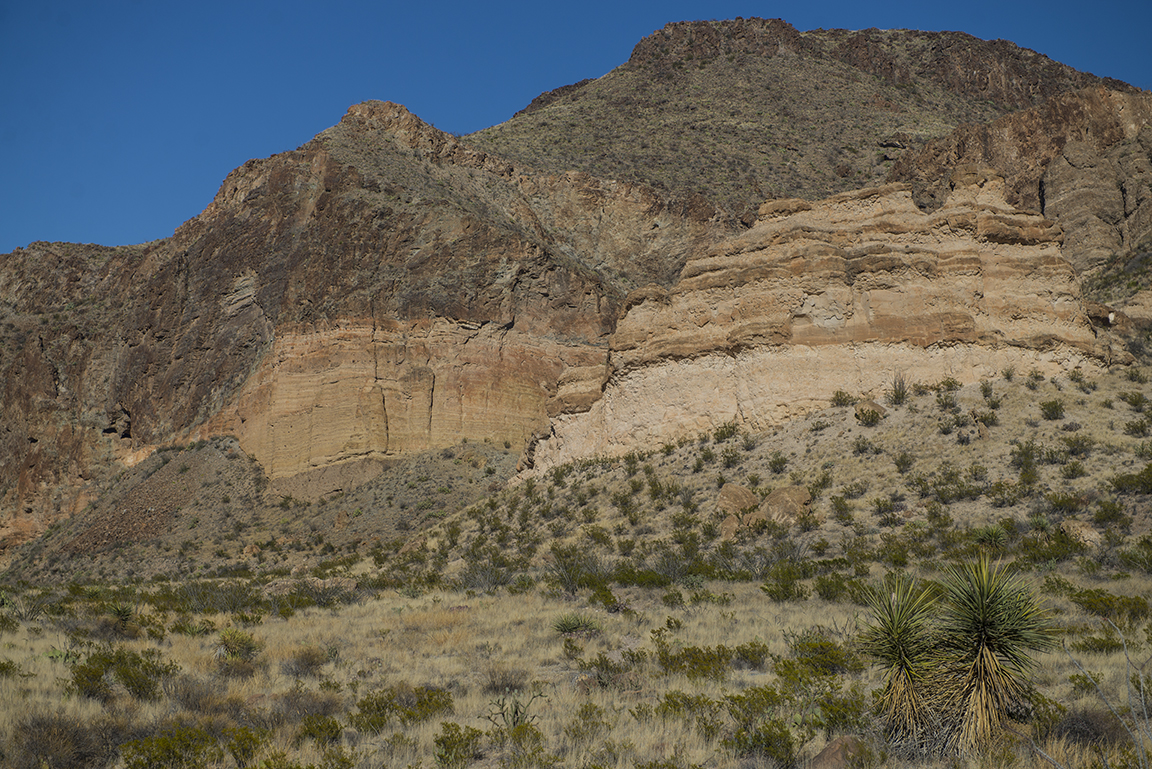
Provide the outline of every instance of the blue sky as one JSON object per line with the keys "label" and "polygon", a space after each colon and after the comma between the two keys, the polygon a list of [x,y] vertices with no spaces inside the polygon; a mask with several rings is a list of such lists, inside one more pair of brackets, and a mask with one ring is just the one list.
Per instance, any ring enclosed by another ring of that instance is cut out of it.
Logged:
{"label": "blue sky", "polygon": [[670,21],[758,16],[784,19],[800,29],[874,27],[964,31],[985,39],[1004,38],[1080,69],[1152,89],[1152,3],[1147,0],[1031,3],[987,2],[733,2],[593,0],[558,4],[534,2],[295,2],[215,2],[0,0],[0,212],[0,254],[37,240],[130,244],[165,237],[209,203],[227,173],[247,160],[295,148],[340,119],[349,104],[369,99],[395,100],[441,129],[464,134],[505,120],[543,91],[607,72],[627,59],[635,42]]}

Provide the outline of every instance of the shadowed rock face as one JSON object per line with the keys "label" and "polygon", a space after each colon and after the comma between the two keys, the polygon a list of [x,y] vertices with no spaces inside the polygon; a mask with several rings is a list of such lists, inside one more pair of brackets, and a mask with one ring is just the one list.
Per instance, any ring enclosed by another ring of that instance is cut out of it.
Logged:
{"label": "shadowed rock face", "polygon": [[965,163],[989,166],[1005,176],[1007,199],[1011,204],[1059,220],[1068,234],[1064,254],[1079,270],[1094,268],[1114,253],[1127,251],[1147,241],[1152,232],[1152,97],[1148,92],[1118,92],[1095,87],[1056,96],[1039,106],[1000,118],[991,124],[963,126],[948,136],[931,142],[920,152],[903,156],[893,167],[890,179],[913,183],[917,202],[928,209],[940,205],[948,194],[948,170]]}
{"label": "shadowed rock face", "polygon": [[295,151],[247,163],[228,176],[211,205],[166,240],[120,249],[40,243],[0,257],[0,292],[6,312],[4,386],[0,488],[5,509],[18,513],[7,533],[21,536],[86,503],[118,462],[135,462],[158,445],[221,433],[233,434],[274,478],[337,462],[454,444],[463,437],[522,443],[554,414],[588,408],[604,380],[607,345],[623,296],[636,285],[670,282],[691,253],[734,231],[735,226],[702,201],[672,201],[641,185],[614,183],[579,174],[531,175],[431,128],[396,104],[368,103],[352,107],[341,123]]}
{"label": "shadowed rock face", "polygon": [[611,374],[602,397],[585,413],[555,417],[551,434],[536,447],[534,458],[540,470],[587,455],[618,453],[704,431],[731,420],[755,430],[827,404],[834,391],[877,392],[899,371],[913,380],[928,381],[950,375],[967,384],[1010,367],[1054,372],[1066,365],[1099,365],[1126,356],[1098,339],[1083,310],[1074,268],[1059,255],[1063,232],[1055,222],[1008,206],[1001,177],[971,165],[952,174],[953,192],[935,212],[921,212],[904,184],[863,190],[819,201],[768,201],[755,227],[688,261],[673,288],[654,287],[632,294],[611,341]]}

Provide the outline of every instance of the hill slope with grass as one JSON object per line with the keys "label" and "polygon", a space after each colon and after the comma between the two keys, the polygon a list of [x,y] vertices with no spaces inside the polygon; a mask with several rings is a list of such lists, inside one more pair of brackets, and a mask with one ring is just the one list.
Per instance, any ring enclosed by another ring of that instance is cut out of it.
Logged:
{"label": "hill slope with grass", "polygon": [[1118,81],[1082,73],[1004,40],[984,41],[962,33],[901,30],[815,30],[802,33],[782,20],[747,19],[671,23],[638,42],[629,60],[607,74],[543,94],[509,120],[465,137],[475,146],[550,171],[580,170],[600,177],[639,181],[682,194],[699,194],[738,215],[753,212],[765,198],[818,198],[886,181],[894,161],[965,124],[982,124],[1071,90],[1099,84],[1126,91],[1136,90]]}

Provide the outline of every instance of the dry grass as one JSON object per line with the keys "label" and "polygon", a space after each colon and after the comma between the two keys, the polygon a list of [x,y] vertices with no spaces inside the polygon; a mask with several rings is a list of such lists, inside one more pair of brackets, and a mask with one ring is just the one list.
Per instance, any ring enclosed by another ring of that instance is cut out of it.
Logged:
{"label": "dry grass", "polygon": [[[850,407],[831,408],[757,436],[729,430],[622,458],[591,461],[507,490],[427,530],[427,545],[401,556],[394,547],[354,553],[323,572],[359,585],[329,605],[291,610],[284,596],[323,597],[323,583],[274,583],[253,607],[197,613],[239,592],[219,582],[180,583],[187,616],[153,606],[164,585],[97,585],[44,591],[45,601],[21,587],[5,606],[16,627],[0,634],[0,653],[25,675],[0,678],[0,739],[11,755],[27,753],[28,714],[53,714],[63,720],[57,750],[89,738],[68,729],[79,724],[103,749],[155,733],[164,724],[199,722],[222,740],[228,728],[270,729],[263,756],[276,749],[305,764],[331,760],[307,733],[305,718],[334,717],[343,731],[341,746],[357,763],[433,764],[442,719],[485,731],[479,765],[515,765],[517,747],[505,728],[521,707],[537,733],[517,732],[529,755],[556,756],[562,765],[630,767],[653,759],[722,767],[747,765],[725,742],[735,733],[725,698],[780,681],[772,668],[732,664],[710,677],[663,670],[653,632],[659,630],[672,652],[763,643],[768,654],[787,659],[790,640],[815,625],[851,645],[865,617],[857,589],[895,568],[938,580],[941,566],[987,550],[1027,572],[1052,606],[1063,641],[1085,650],[1041,654],[1033,681],[1042,694],[1068,709],[1039,742],[1068,766],[1090,766],[1096,759],[1083,735],[1096,735],[1117,757],[1127,744],[1101,714],[1101,698],[1074,660],[1092,673],[1107,701],[1125,704],[1129,671],[1123,652],[1108,647],[1105,623],[1080,606],[1152,594],[1152,573],[1120,568],[1119,556],[1150,529],[1145,497],[1114,495],[1108,479],[1146,464],[1145,439],[1125,430],[1140,415],[1125,394],[1148,390],[1141,374],[1121,369],[1031,382],[1025,372],[956,390],[946,398],[923,388],[872,428],[859,425]],[[180,668],[155,702],[136,699],[116,680],[104,705],[67,691],[74,663],[108,644],[140,654],[153,649]],[[811,485],[816,492],[812,521],[745,531],[728,544],[718,539],[720,475],[761,495],[786,484]],[[359,734],[350,726],[365,695],[396,690],[410,699],[424,686],[450,693],[454,707],[449,715],[393,721],[378,734]],[[997,507],[992,484],[1020,481],[1012,453],[1029,441],[1048,454],[1028,492]],[[227,675],[217,654],[222,628],[250,634],[259,651],[241,676]],[[1007,738],[983,758],[962,759],[960,765],[1040,765],[1027,744]],[[796,582],[802,599],[769,600],[760,585],[774,585],[787,563],[812,566]],[[1059,546],[1058,527],[1074,518],[1099,537],[1099,544],[1076,552]],[[714,726],[685,711],[656,711],[677,690],[713,708]],[[939,498],[949,465],[977,489],[973,499]],[[1111,615],[1135,644],[1145,644],[1149,616]],[[956,427],[955,416],[992,408],[999,418],[980,439],[972,422]],[[818,580],[836,574],[848,586],[834,602],[816,597]],[[565,637],[553,625],[576,613],[596,627]],[[866,693],[883,685],[878,670],[843,676]],[[1058,398],[1064,402],[1064,419],[1044,420],[1037,404]],[[813,757],[828,736],[816,728],[798,758]],[[111,618],[130,605],[132,633],[119,632]],[[465,581],[476,563],[490,567],[485,586]],[[894,502],[892,521],[876,514],[877,498]],[[216,628],[199,636],[172,632],[180,625]],[[1062,454],[1072,437],[1088,449],[1074,457]],[[837,515],[834,498],[843,497],[853,520]],[[282,575],[271,562],[258,586]],[[1074,459],[1083,465],[1082,475],[1061,471]],[[899,469],[894,459],[905,451],[912,461]],[[1141,645],[1131,650],[1137,664],[1148,651]],[[787,466],[772,468],[779,453]]]}

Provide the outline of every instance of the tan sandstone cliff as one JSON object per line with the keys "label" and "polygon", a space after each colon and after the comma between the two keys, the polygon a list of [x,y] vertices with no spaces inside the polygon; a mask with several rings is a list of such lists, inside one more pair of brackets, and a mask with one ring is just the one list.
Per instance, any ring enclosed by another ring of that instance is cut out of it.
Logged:
{"label": "tan sandstone cliff", "polygon": [[935,381],[950,375],[966,383],[997,375],[1006,367],[1047,372],[1079,366],[1096,367],[1122,355],[1098,339],[1082,308],[1074,268],[1059,254],[1063,233],[1056,223],[1006,204],[1002,177],[976,167],[963,167],[952,175],[953,192],[936,211],[925,213],[915,206],[909,186],[893,185],[847,193],[821,201],[768,201],[753,229],[689,260],[673,288],[651,287],[633,294],[611,340],[611,375],[602,398],[583,414],[559,416],[534,450],[535,467],[542,469],[583,456],[618,453],[706,430],[731,419],[755,431],[827,403],[835,390],[877,394],[899,371],[913,381]]}

